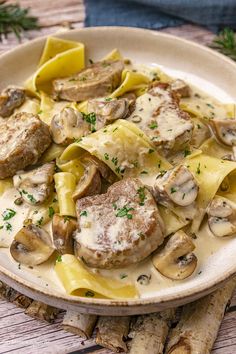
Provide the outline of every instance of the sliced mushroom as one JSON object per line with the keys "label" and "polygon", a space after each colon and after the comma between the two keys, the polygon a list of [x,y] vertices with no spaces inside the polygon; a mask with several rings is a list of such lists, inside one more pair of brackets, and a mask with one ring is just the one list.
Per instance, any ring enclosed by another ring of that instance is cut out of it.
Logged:
{"label": "sliced mushroom", "polygon": [[49,233],[44,229],[32,224],[31,224],[24,227],[16,234],[12,243],[10,247],[10,252],[12,256],[15,260],[21,264],[29,265],[30,266],[34,266],[42,263],[49,259],[53,252],[54,252],[54,248]]}
{"label": "sliced mushroom", "polygon": [[85,156],[81,158],[81,162],[86,166],[89,164],[94,164],[97,168],[104,179],[111,184],[112,184],[117,181],[117,177],[114,173],[105,163],[94,156],[92,155],[85,155]]}
{"label": "sliced mushroom", "polygon": [[215,236],[219,237],[230,236],[236,233],[236,205],[231,201],[225,198],[216,196],[212,201],[207,210],[208,218],[208,224],[211,231]]}
{"label": "sliced mushroom", "polygon": [[23,199],[28,203],[32,205],[37,205],[41,204],[47,200],[51,194],[53,190],[53,177],[55,169],[55,162],[51,162],[43,165],[32,170],[28,171],[19,171],[13,178],[14,187],[19,191]]}
{"label": "sliced mushroom", "polygon": [[117,99],[113,99],[99,98],[101,99],[97,99],[89,100],[88,103],[87,107],[88,113],[92,113],[93,112],[96,114],[98,127],[95,127],[98,129],[105,125],[110,123],[118,119],[121,119],[126,117],[129,111],[129,100],[125,98]]}
{"label": "sliced mushroom", "polygon": [[190,276],[194,271],[197,265],[197,259],[194,253],[191,252],[196,248],[191,238],[181,230],[178,231],[171,237],[163,248],[155,253],[152,259],[153,264],[158,271],[163,275],[171,279],[176,280],[181,280],[186,278]]}
{"label": "sliced mushroom", "polygon": [[25,92],[23,89],[14,87],[9,87],[1,92],[0,97],[0,116],[4,118],[9,116],[13,113],[14,109],[19,107],[24,103],[25,99]]}
{"label": "sliced mushroom", "polygon": [[176,80],[172,82],[170,86],[172,91],[177,94],[182,98],[186,98],[190,97],[191,91],[189,85],[185,83],[186,82],[180,79],[176,79]]}
{"label": "sliced mushroom", "polygon": [[73,219],[58,215],[59,214],[54,214],[52,222],[52,232],[54,245],[59,253],[63,255],[64,254],[74,254],[73,247],[73,232],[76,230],[77,226],[77,222]]}
{"label": "sliced mushroom", "polygon": [[211,135],[211,132],[208,126],[196,118],[194,118],[193,122],[194,126],[193,133],[190,143],[192,145],[196,148],[200,147]]}
{"label": "sliced mushroom", "polygon": [[210,124],[212,128],[214,133],[219,141],[224,144],[229,146],[233,146],[236,145],[236,119],[231,118],[233,119],[226,118],[228,119],[214,119],[210,120]]}
{"label": "sliced mushroom", "polygon": [[236,160],[236,146],[233,146],[232,149],[232,153],[230,154],[225,155],[221,158],[224,160],[233,161],[235,162]]}
{"label": "sliced mushroom", "polygon": [[199,187],[192,173],[186,167],[181,165],[177,167],[163,173],[158,174],[153,188],[153,193],[157,201],[167,207],[169,202],[181,206],[187,206],[193,203],[196,198],[198,193]]}
{"label": "sliced mushroom", "polygon": [[65,107],[61,112],[57,114],[52,118],[51,125],[51,131],[53,140],[56,144],[67,145],[71,143],[76,139],[78,139],[90,133],[90,127],[89,123],[84,120],[82,113],[70,107]]}
{"label": "sliced mushroom", "polygon": [[102,186],[101,179],[99,171],[95,165],[93,164],[89,164],[86,168],[84,174],[80,180],[77,185],[74,193],[73,194],[73,198],[75,202],[76,200],[82,198],[82,197],[95,195],[100,193],[101,191]]}

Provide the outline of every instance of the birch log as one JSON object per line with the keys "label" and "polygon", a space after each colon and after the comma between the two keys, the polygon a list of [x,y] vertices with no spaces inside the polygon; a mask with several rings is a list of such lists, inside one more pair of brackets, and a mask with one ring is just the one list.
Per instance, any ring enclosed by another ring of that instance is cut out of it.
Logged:
{"label": "birch log", "polygon": [[33,301],[27,309],[26,308],[25,314],[30,316],[39,320],[42,320],[50,323],[54,321],[59,310],[53,307],[38,301]]}
{"label": "birch log", "polygon": [[162,354],[163,352],[164,346],[169,329],[171,323],[175,317],[175,310],[173,309],[162,311],[163,312],[146,315],[138,316],[137,321],[134,325],[132,330],[129,334],[129,338],[133,338],[129,344],[129,354]]}
{"label": "birch log", "polygon": [[64,316],[62,324],[64,330],[68,331],[77,335],[78,335],[83,338],[86,339],[90,338],[91,336],[97,320],[97,316],[95,315],[81,314],[77,312],[68,310]]}
{"label": "birch log", "polygon": [[106,348],[113,350],[114,352],[118,352],[123,351],[127,352],[127,347],[123,339],[128,336],[130,320],[130,317],[110,317],[104,316],[99,318],[96,328],[97,328],[96,343]]}
{"label": "birch log", "polygon": [[227,283],[224,287],[205,297],[199,300],[184,306],[179,323],[177,325],[170,333],[165,353],[168,354],[210,354],[225,312],[225,310],[231,298],[236,285],[236,277]]}

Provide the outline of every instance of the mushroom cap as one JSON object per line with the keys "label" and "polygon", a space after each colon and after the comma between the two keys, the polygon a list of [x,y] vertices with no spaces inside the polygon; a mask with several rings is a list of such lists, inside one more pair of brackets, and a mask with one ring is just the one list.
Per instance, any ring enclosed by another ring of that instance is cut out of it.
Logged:
{"label": "mushroom cap", "polygon": [[31,266],[37,265],[42,263],[46,261],[51,256],[55,249],[54,248],[51,239],[51,237],[47,231],[33,224],[28,224],[30,225],[25,226],[16,234],[14,239],[10,247],[10,252],[13,258],[19,263]]}
{"label": "mushroom cap", "polygon": [[163,174],[158,175],[153,189],[154,196],[156,197],[157,201],[164,205],[169,202],[170,202],[183,207],[188,206],[194,202],[197,197],[198,193],[199,187],[192,173],[188,169],[186,166],[180,165],[168,171],[163,175]]}
{"label": "mushroom cap", "polygon": [[218,196],[215,196],[210,204],[207,209],[208,219],[208,225],[210,230],[215,236],[220,237],[230,236],[236,233],[236,204],[226,198]]}
{"label": "mushroom cap", "polygon": [[222,143],[229,146],[233,146],[236,145],[236,119],[231,118],[233,119],[225,118],[227,119],[213,119],[209,121],[215,135],[218,140]]}
{"label": "mushroom cap", "polygon": [[181,280],[186,278],[190,276],[194,271],[197,265],[197,258],[192,251],[194,250],[195,246],[191,238],[181,230],[178,231],[172,236],[170,238],[161,250],[157,250],[152,259],[153,264],[158,271],[163,275],[171,279],[176,280]]}
{"label": "mushroom cap", "polygon": [[51,125],[51,130],[53,141],[57,144],[65,145],[66,146],[73,142],[75,138],[76,140],[90,133],[90,126],[84,119],[82,113],[70,107],[65,107],[61,112],[57,114],[52,118]]}
{"label": "mushroom cap", "polygon": [[54,245],[59,253],[63,255],[64,254],[74,254],[73,245],[73,233],[76,229],[77,228],[77,224],[76,220],[70,218],[66,218],[63,216],[58,215],[60,214],[54,214],[52,221],[52,229],[53,241]]}
{"label": "mushroom cap", "polygon": [[51,194],[53,190],[53,177],[55,169],[55,162],[50,162],[29,171],[19,171],[13,178],[14,187],[21,193],[23,199],[29,204],[33,205],[37,205],[41,204],[47,200]]}
{"label": "mushroom cap", "polygon": [[85,169],[84,174],[79,181],[73,194],[73,200],[76,201],[81,198],[83,197],[95,195],[100,193],[101,191],[102,186],[101,179],[99,171],[95,165],[90,163]]}

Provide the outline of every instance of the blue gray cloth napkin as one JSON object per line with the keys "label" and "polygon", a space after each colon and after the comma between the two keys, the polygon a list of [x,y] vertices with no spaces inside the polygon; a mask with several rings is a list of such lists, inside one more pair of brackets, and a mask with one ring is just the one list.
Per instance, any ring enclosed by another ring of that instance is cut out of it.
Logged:
{"label": "blue gray cloth napkin", "polygon": [[222,28],[227,26],[236,29],[236,0],[113,0],[85,0],[86,12],[85,26],[123,26],[140,27],[152,29],[158,29],[166,27],[173,27],[188,23],[193,23],[205,26],[214,31],[217,31]]}

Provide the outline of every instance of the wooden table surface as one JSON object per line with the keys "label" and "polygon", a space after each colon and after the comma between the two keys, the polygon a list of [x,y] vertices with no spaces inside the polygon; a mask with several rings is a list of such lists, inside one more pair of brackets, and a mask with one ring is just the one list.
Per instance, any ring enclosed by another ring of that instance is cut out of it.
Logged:
{"label": "wooden table surface", "polygon": [[[74,335],[62,330],[61,325],[63,314],[60,314],[54,324],[46,324],[26,316],[23,311],[11,303],[0,300],[0,353],[34,354],[38,353],[49,354],[60,354],[74,352],[81,354],[89,353],[104,354],[109,354],[111,352],[96,345],[94,339],[85,341]],[[20,0],[19,3],[23,6],[32,8],[31,13],[40,18],[41,31],[29,31],[24,37],[22,42],[28,41],[34,38],[44,35],[53,33],[56,31],[62,31],[69,24],[74,28],[78,28],[83,27],[84,15],[84,6],[82,0]],[[212,352],[214,354],[232,354],[236,353],[236,292],[229,309],[225,316]],[[197,26],[187,25],[175,28],[168,28],[162,31],[177,35],[203,44],[207,44],[212,40],[213,34],[205,29]],[[0,42],[0,53],[8,50],[19,44],[12,34],[7,41]],[[10,2],[17,2],[15,0],[6,2]]]}

